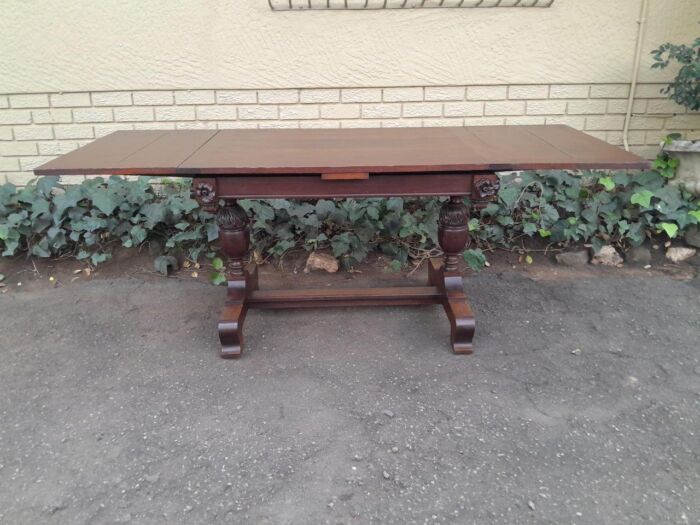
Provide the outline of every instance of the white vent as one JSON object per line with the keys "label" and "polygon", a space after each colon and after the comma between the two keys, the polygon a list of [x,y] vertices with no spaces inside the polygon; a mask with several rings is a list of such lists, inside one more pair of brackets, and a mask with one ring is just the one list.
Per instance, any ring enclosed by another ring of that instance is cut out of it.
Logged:
{"label": "white vent", "polygon": [[550,7],[555,0],[268,0],[270,8],[275,11],[304,10],[367,10],[390,9],[439,8],[481,8],[504,7]]}

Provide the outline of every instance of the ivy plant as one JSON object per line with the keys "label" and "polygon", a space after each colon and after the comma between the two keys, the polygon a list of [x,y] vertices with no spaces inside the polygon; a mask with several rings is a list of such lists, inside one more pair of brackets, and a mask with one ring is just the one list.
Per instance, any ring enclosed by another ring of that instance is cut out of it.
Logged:
{"label": "ivy plant", "polygon": [[[177,267],[177,257],[185,256],[194,261],[205,255],[211,260],[214,283],[225,283],[225,260],[215,252],[218,228],[212,215],[202,210],[189,195],[189,181],[152,185],[146,177],[132,180],[117,177],[89,179],[78,185],[61,185],[56,177],[40,178],[21,189],[9,184],[0,185],[0,256],[12,256],[21,252],[38,257],[72,256],[96,266],[108,259],[114,246],[137,247],[147,243],[159,243],[165,253],[155,263],[161,273]],[[487,264],[486,254],[495,247],[527,249],[525,242],[529,237],[564,246],[574,243],[590,243],[596,251],[608,243],[624,249],[639,245],[651,236],[678,237],[688,226],[700,223],[700,204],[688,193],[668,183],[677,166],[674,160],[662,155],[655,163],[653,170],[642,172],[525,172],[503,176],[498,199],[473,215],[469,225],[472,240],[464,254],[466,264],[477,271]],[[360,263],[374,250],[389,258],[389,268],[397,271],[409,264],[440,254],[437,238],[437,218],[444,199],[371,198],[309,201],[299,200],[243,200],[239,202],[251,217],[251,240],[258,259],[279,258],[292,249],[309,250],[328,249],[347,269]]]}

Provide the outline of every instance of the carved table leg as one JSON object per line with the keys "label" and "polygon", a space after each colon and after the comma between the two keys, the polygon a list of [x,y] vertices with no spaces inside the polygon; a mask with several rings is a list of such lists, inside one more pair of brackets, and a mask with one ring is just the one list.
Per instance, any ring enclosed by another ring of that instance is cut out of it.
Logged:
{"label": "carved table leg", "polygon": [[467,302],[463,287],[463,280],[461,275],[458,271],[458,262],[469,238],[468,226],[469,212],[466,206],[460,197],[453,197],[441,207],[438,228],[438,241],[445,255],[444,262],[436,259],[430,260],[429,271],[429,283],[439,288],[444,295],[443,305],[451,325],[451,341],[454,352],[460,354],[470,354],[473,350],[472,344],[475,328],[474,316]]}
{"label": "carved table leg", "polygon": [[245,212],[234,199],[227,199],[224,206],[219,208],[216,217],[219,228],[219,239],[222,252],[229,260],[227,267],[227,274],[228,282],[226,303],[218,324],[218,333],[222,345],[221,356],[227,358],[234,358],[240,356],[243,344],[243,324],[248,307],[247,298],[251,290],[257,288],[257,270],[255,269],[249,274],[245,267],[244,259],[249,246],[249,238],[248,219]]}

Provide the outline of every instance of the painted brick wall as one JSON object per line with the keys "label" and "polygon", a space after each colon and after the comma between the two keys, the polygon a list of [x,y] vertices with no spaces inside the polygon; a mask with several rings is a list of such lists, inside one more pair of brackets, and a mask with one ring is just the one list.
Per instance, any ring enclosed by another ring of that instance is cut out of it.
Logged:
{"label": "painted brick wall", "polygon": [[[622,133],[629,89],[628,84],[575,85],[451,86],[327,89],[134,91],[25,94],[0,95],[0,181],[22,185],[32,178],[32,168],[116,130],[137,129],[318,128],[503,125],[542,124],[566,124],[616,145],[622,144]],[[633,151],[650,158],[656,155],[660,141],[670,132],[679,132],[689,138],[700,138],[700,113],[687,113],[660,93],[661,84],[641,84],[637,89],[629,139]]]}

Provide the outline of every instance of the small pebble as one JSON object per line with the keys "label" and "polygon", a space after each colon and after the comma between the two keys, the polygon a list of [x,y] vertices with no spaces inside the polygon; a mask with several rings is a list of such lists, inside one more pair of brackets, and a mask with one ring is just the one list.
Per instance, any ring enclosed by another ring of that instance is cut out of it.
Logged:
{"label": "small pebble", "polygon": [[580,348],[574,349],[576,350],[571,351],[571,354],[576,355],[581,355],[582,351]]}
{"label": "small pebble", "polygon": [[387,480],[391,479],[391,475],[386,471],[383,471],[383,478]]}
{"label": "small pebble", "polygon": [[535,510],[535,506],[534,502],[530,501],[529,500],[527,504],[530,509],[534,511]]}
{"label": "small pebble", "polygon": [[386,409],[388,410],[384,410],[383,413],[386,416],[392,418],[394,417],[394,413],[390,410]]}

